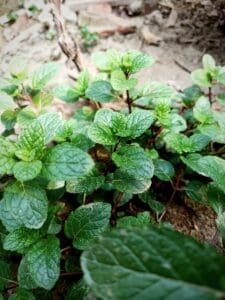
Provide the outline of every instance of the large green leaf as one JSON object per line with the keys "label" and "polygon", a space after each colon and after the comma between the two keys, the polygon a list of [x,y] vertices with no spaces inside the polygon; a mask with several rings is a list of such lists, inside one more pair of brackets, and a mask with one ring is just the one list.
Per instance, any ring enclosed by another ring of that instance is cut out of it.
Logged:
{"label": "large green leaf", "polygon": [[93,142],[98,143],[104,145],[112,145],[116,144],[117,140],[117,139],[111,128],[101,123],[92,123],[88,131],[88,136]]}
{"label": "large green leaf", "polygon": [[68,219],[66,220],[65,227],[65,232],[68,237],[73,239],[73,245],[75,248],[83,250],[83,249],[87,248],[95,237],[101,234],[106,228],[108,226],[111,213],[111,205],[107,203],[97,202],[86,205],[81,206],[69,215]]}
{"label": "large green leaf", "polygon": [[99,174],[97,171],[93,170],[93,171],[86,175],[86,176],[78,178],[75,180],[71,180],[67,181],[66,190],[70,193],[88,193],[93,192],[93,191],[98,189],[104,183],[105,177]]}
{"label": "large green leaf", "polygon": [[47,217],[48,203],[45,191],[41,188],[30,184],[20,184],[16,182],[5,188],[2,201],[0,203],[0,218],[4,226],[10,231],[23,227],[34,229],[40,228],[44,223]]}
{"label": "large green leaf", "polygon": [[128,191],[135,194],[143,192],[149,188],[154,171],[154,166],[152,161],[145,151],[139,145],[134,144],[132,145],[128,145],[121,147],[118,151],[113,153],[112,158],[114,162],[119,169],[115,171],[115,175],[113,181],[115,188],[122,192],[126,192]]}
{"label": "large green leaf", "polygon": [[33,72],[32,77],[32,88],[35,89],[40,89],[44,87],[47,83],[49,81],[57,74],[60,68],[60,67],[58,64],[50,62],[51,63],[46,63],[42,65],[37,69]]}
{"label": "large green leaf", "polygon": [[0,91],[0,111],[3,110],[16,108],[17,107],[12,97],[5,93]]}
{"label": "large green leaf", "polygon": [[145,110],[137,109],[135,109],[132,113],[128,115],[127,120],[127,129],[131,138],[135,138],[139,136],[145,132],[152,124],[154,120],[154,116],[153,112]]}
{"label": "large green leaf", "polygon": [[43,160],[43,174],[47,179],[52,180],[64,180],[75,179],[85,175],[90,172],[94,165],[93,161],[89,155],[73,145],[74,144],[64,143],[56,146],[49,150]]}
{"label": "large green leaf", "polygon": [[42,165],[41,161],[37,160],[35,161],[30,162],[22,161],[18,162],[14,165],[13,172],[16,179],[20,181],[28,181],[34,179],[40,173],[42,166]]}
{"label": "large green leaf", "polygon": [[60,99],[66,102],[71,103],[72,103],[78,100],[79,99],[79,95],[75,89],[75,88],[65,84],[64,85],[60,85],[55,88],[54,91],[54,95]]}
{"label": "large green leaf", "polygon": [[59,241],[56,237],[52,236],[48,236],[47,238],[40,241],[33,246],[28,252],[25,257],[26,257],[28,265],[28,269],[31,277],[38,286],[48,290],[52,289],[59,277],[60,269],[60,245]]}
{"label": "large green leaf", "polygon": [[225,292],[225,277],[224,273],[225,263],[225,258],[209,246],[205,244],[201,244],[192,239],[172,230],[154,227],[143,227],[141,228],[130,228],[112,231],[107,233],[98,239],[91,245],[89,249],[82,254],[81,263],[85,279],[97,298],[104,299],[120,300],[124,299],[141,300],[150,299],[154,300],[165,299],[175,300],[180,299],[211,300],[224,298]]}
{"label": "large green leaf", "polygon": [[35,159],[39,159],[42,155],[43,154],[44,142],[44,131],[42,125],[37,121],[33,121],[33,122],[24,128],[20,134],[18,138],[18,149],[16,152],[17,157],[18,157],[23,160],[27,161],[31,161]]}
{"label": "large green leaf", "polygon": [[44,135],[44,143],[46,144],[48,143],[55,138],[58,133],[62,130],[63,126],[63,122],[62,117],[60,113],[53,112],[49,112],[39,116],[37,119],[41,125],[43,129]]}
{"label": "large green leaf", "polygon": [[39,231],[25,228],[20,228],[11,232],[6,236],[4,240],[3,247],[5,250],[16,251],[20,253],[24,253],[27,249],[29,247],[39,240],[40,239],[40,235]]}
{"label": "large green leaf", "polygon": [[202,96],[197,101],[193,109],[193,113],[196,120],[202,123],[206,123],[209,124],[213,122],[214,120],[213,116],[213,112],[211,110],[210,103],[208,99],[206,97]]}
{"label": "large green leaf", "polygon": [[194,70],[191,74],[191,78],[193,82],[194,83],[200,86],[207,87],[211,87],[212,85],[207,71],[203,69],[196,69],[198,70]]}
{"label": "large green leaf", "polygon": [[113,98],[113,93],[111,84],[109,82],[102,80],[98,80],[100,81],[95,81],[91,83],[91,84],[86,91],[86,94],[85,94],[87,98],[92,100],[104,103],[105,102],[110,102]]}
{"label": "large green leaf", "polygon": [[154,161],[154,167],[155,167],[154,171],[154,175],[160,179],[161,180],[166,181],[170,181],[173,176],[174,176],[175,172],[173,165],[170,162],[163,159],[158,159]]}

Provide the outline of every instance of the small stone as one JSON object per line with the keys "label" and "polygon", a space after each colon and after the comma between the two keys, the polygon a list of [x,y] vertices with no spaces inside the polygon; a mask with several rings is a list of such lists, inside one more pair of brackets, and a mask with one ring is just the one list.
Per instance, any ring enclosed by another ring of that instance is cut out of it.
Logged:
{"label": "small stone", "polygon": [[131,1],[131,2],[128,7],[128,11],[130,15],[136,15],[141,13],[143,8],[143,1],[141,0],[134,0],[136,1]]}
{"label": "small stone", "polygon": [[156,10],[154,11],[146,17],[148,21],[148,23],[155,24],[153,25],[158,25],[160,28],[164,23],[163,17],[160,11],[158,10]]}
{"label": "small stone", "polygon": [[149,28],[146,26],[142,28],[140,32],[141,37],[147,44],[152,45],[159,46],[159,45],[162,40],[162,38],[158,36],[157,37],[154,33],[150,32]]}
{"label": "small stone", "polygon": [[50,59],[56,61],[54,60],[59,60],[61,56],[61,52],[59,48],[57,47],[55,48],[53,48],[50,55]]}

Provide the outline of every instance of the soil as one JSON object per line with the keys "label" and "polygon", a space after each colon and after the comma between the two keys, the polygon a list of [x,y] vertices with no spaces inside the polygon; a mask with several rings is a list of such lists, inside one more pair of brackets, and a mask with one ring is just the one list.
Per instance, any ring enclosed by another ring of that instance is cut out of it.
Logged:
{"label": "soil", "polygon": [[[92,3],[97,2],[104,3],[102,8],[111,11],[110,13],[134,25],[135,30],[125,35],[118,32],[110,32],[107,37],[101,37],[97,45],[84,54],[89,66],[91,51],[113,48],[120,50],[137,49],[152,55],[156,58],[156,64],[151,68],[139,73],[140,84],[150,80],[160,81],[172,85],[178,90],[182,89],[190,85],[190,72],[201,64],[201,58],[204,53],[211,53],[219,63],[225,63],[225,1],[195,0],[178,0],[138,1],[134,0],[126,1],[119,1],[125,5],[117,6],[116,1],[112,1],[113,10],[105,1],[84,1],[80,8],[77,0],[66,0],[63,6],[67,11],[64,16],[67,24],[67,29],[72,36],[77,38],[79,34],[78,24],[82,23],[82,13],[90,14],[90,7],[84,6],[86,2]],[[14,10],[18,17],[14,23],[8,23],[6,16],[2,14],[9,12],[5,1],[0,7],[1,16],[0,17],[0,75],[7,73],[7,67],[10,60],[15,56],[25,57],[28,62],[31,72],[38,64],[52,60],[61,62],[63,66],[61,73],[54,81],[54,85],[67,81],[73,82],[70,75],[76,76],[76,71],[67,64],[67,59],[61,52],[58,46],[51,15],[42,0],[35,1],[25,0],[25,7]],[[183,203],[173,202],[167,212],[166,219],[172,223],[176,229],[204,241],[212,241],[216,231],[215,222],[215,215],[210,208],[194,203],[188,199]],[[54,110],[58,110],[69,116],[74,108],[65,105],[56,99],[54,103]],[[101,36],[106,32],[105,23],[101,20],[100,15],[97,19]],[[40,10],[32,15],[28,9],[30,3],[35,4]],[[89,27],[90,30],[96,26],[93,20]],[[71,9],[76,6],[77,12]]]}

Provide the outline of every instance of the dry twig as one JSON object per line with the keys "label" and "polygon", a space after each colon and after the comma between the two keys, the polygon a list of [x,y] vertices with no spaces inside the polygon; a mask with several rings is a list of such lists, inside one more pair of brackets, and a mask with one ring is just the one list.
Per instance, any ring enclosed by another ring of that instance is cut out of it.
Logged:
{"label": "dry twig", "polygon": [[51,11],[55,25],[56,31],[57,31],[57,35],[58,43],[60,47],[64,54],[68,57],[69,61],[72,61],[75,65],[78,71],[80,72],[84,67],[82,56],[79,46],[75,39],[74,39],[67,33],[64,20],[62,15],[61,12],[61,0],[49,0],[49,2],[53,4],[52,10]]}

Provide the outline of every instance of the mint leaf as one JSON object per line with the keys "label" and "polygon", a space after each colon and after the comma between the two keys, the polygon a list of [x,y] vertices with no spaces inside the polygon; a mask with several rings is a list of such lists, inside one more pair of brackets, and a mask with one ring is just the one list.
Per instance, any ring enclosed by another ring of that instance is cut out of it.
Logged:
{"label": "mint leaf", "polygon": [[9,233],[5,238],[3,244],[3,248],[6,250],[12,251],[16,251],[20,253],[24,253],[30,246],[37,242],[40,238],[40,234],[37,230],[33,230],[26,228],[19,228]]}
{"label": "mint leaf", "polygon": [[98,202],[85,205],[81,206],[69,215],[69,216],[65,223],[65,233],[68,237],[73,239],[73,246],[78,249],[82,250],[88,247],[94,238],[102,233],[106,228],[109,224],[109,221],[111,213],[111,205],[107,203]]}
{"label": "mint leaf", "polygon": [[67,294],[65,300],[83,299],[86,299],[86,295],[87,296],[89,291],[89,287],[87,285],[84,281],[83,279],[82,279],[77,282],[78,283],[73,284],[73,285]]}
{"label": "mint leaf", "polygon": [[213,114],[211,110],[210,103],[208,99],[206,97],[202,96],[197,101],[193,109],[193,113],[196,120],[202,123],[206,123],[209,124],[213,122],[214,121]]}
{"label": "mint leaf", "polygon": [[118,226],[116,227],[133,227],[140,226],[140,227],[145,225],[149,225],[151,221],[149,212],[145,211],[147,212],[138,213],[138,215],[136,216],[126,216],[119,219],[118,220],[116,225]]}
{"label": "mint leaf", "polygon": [[19,286],[26,289],[34,289],[38,287],[37,285],[31,276],[29,269],[29,267],[26,256],[24,256],[21,261],[18,269],[17,279],[18,277]]}
{"label": "mint leaf", "polygon": [[159,104],[159,102],[168,103],[166,104],[171,104],[171,100],[176,94],[175,90],[171,87],[167,85],[160,83],[161,82],[152,81],[144,86],[141,91],[140,94],[140,96],[145,97],[147,97],[148,101],[150,104],[153,103],[155,105]]}
{"label": "mint leaf", "polygon": [[133,144],[134,145],[129,145],[121,147],[118,151],[114,152],[112,156],[112,159],[116,165],[120,169],[116,170],[113,182],[115,188],[122,192],[126,192],[128,191],[134,194],[144,192],[150,185],[154,170],[154,166],[152,161],[145,151],[139,145]]}
{"label": "mint leaf", "polygon": [[68,85],[58,85],[54,90],[54,95],[61,100],[62,100],[68,103],[72,103],[78,100],[79,99],[79,95],[77,91],[72,87]]}
{"label": "mint leaf", "polygon": [[24,181],[28,181],[33,179],[38,176],[42,168],[42,164],[41,161],[37,160],[37,161],[28,162],[24,161],[17,162],[14,166],[13,168],[13,172],[16,179],[23,182]]}
{"label": "mint leaf", "polygon": [[111,77],[110,81],[112,86],[114,90],[119,91],[123,91],[128,90],[132,88],[134,88],[137,83],[137,80],[133,78],[127,79],[123,71],[119,69],[117,70],[116,70],[111,73]]}
{"label": "mint leaf", "polygon": [[75,89],[78,94],[80,95],[78,96],[84,96],[85,94],[86,89],[88,88],[89,80],[89,74],[87,70],[84,70],[80,72],[76,82]]}
{"label": "mint leaf", "polygon": [[89,155],[73,145],[68,143],[64,143],[56,146],[49,150],[43,159],[43,167],[42,172],[43,176],[50,180],[64,180],[75,179],[85,175],[89,173],[93,167],[94,164],[93,161]]}
{"label": "mint leaf", "polygon": [[59,240],[53,236],[49,236],[45,239],[40,241],[33,246],[28,252],[25,256],[27,260],[29,272],[31,277],[38,286],[48,290],[52,289],[59,277],[60,269],[60,251]]}
{"label": "mint leaf", "polygon": [[95,81],[91,83],[86,91],[86,92],[85,96],[89,99],[103,103],[107,102],[111,102],[109,101],[113,100],[113,93],[111,84],[107,81],[101,80],[97,81]]}
{"label": "mint leaf", "polygon": [[131,228],[125,228],[106,233],[92,244],[89,249],[82,254],[81,263],[85,280],[97,298],[104,299],[137,299],[148,300],[150,294],[152,299],[169,299],[174,300],[186,298],[197,299],[222,299],[225,293],[224,276],[225,258],[208,245],[199,243],[193,239],[171,230],[153,227]]}
{"label": "mint leaf", "polygon": [[130,71],[131,73],[135,73],[139,71],[144,68],[152,66],[154,64],[155,60],[154,58],[145,54],[141,53],[140,53],[133,58],[131,67]]}
{"label": "mint leaf", "polygon": [[210,73],[215,71],[216,65],[214,58],[210,55],[209,54],[205,54],[202,59],[203,66],[206,71],[206,72],[210,72]]}
{"label": "mint leaf", "polygon": [[42,188],[28,184],[20,184],[17,182],[15,182],[10,185],[6,187],[4,192],[2,201],[0,201],[0,218],[3,224],[7,229],[8,231],[12,231],[21,227],[24,227],[32,229],[37,229],[41,227],[44,223],[47,217],[48,203],[47,198],[45,192]]}
{"label": "mint leaf", "polygon": [[112,145],[116,144],[117,140],[111,128],[108,127],[108,126],[101,123],[92,123],[88,131],[88,136],[93,142],[98,143],[104,145]]}
{"label": "mint leaf", "polygon": [[191,74],[191,78],[193,82],[194,83],[200,86],[207,87],[211,87],[212,85],[210,79],[206,70],[200,69],[198,69],[194,71]]}
{"label": "mint leaf", "polygon": [[131,138],[135,138],[139,136],[145,132],[152,124],[154,120],[154,114],[153,112],[139,109],[135,109],[132,113],[128,115],[127,122],[128,131],[130,132],[130,136]]}
{"label": "mint leaf", "polygon": [[17,123],[23,126],[29,126],[30,123],[35,120],[37,116],[36,115],[34,111],[28,106],[24,108],[19,111],[17,115]]}
{"label": "mint leaf", "polygon": [[98,173],[97,171],[93,170],[93,171],[86,175],[86,176],[78,178],[75,180],[71,180],[67,181],[66,190],[70,193],[89,193],[94,191],[101,187],[104,183],[105,178]]}
{"label": "mint leaf", "polygon": [[154,161],[154,175],[160,179],[161,180],[166,181],[170,181],[173,176],[175,175],[175,171],[173,166],[170,162],[163,159],[158,159]]}
{"label": "mint leaf", "polygon": [[1,115],[1,121],[4,126],[6,130],[10,130],[13,129],[15,124],[16,124],[17,112],[15,110],[9,109],[7,110],[5,110]]}
{"label": "mint leaf", "polygon": [[0,175],[8,174],[12,174],[13,172],[13,168],[16,162],[14,158],[15,153],[17,148],[16,147],[15,143],[4,137],[0,136]]}
{"label": "mint leaf", "polygon": [[42,89],[47,83],[49,81],[57,74],[60,68],[60,67],[58,64],[54,63],[50,62],[52,63],[46,63],[42,65],[35,70],[32,75],[32,88],[35,89]]}
{"label": "mint leaf", "polygon": [[42,156],[44,147],[44,133],[43,128],[39,122],[35,121],[34,120],[31,124],[23,129],[18,138],[18,149],[16,152],[16,156],[21,159],[25,161],[31,161],[37,159],[38,159]]}
{"label": "mint leaf", "polygon": [[41,125],[43,129],[44,135],[44,143],[47,144],[55,138],[58,133],[62,130],[63,126],[63,122],[62,117],[60,113],[53,112],[49,112],[41,115],[37,118],[38,121]]}

